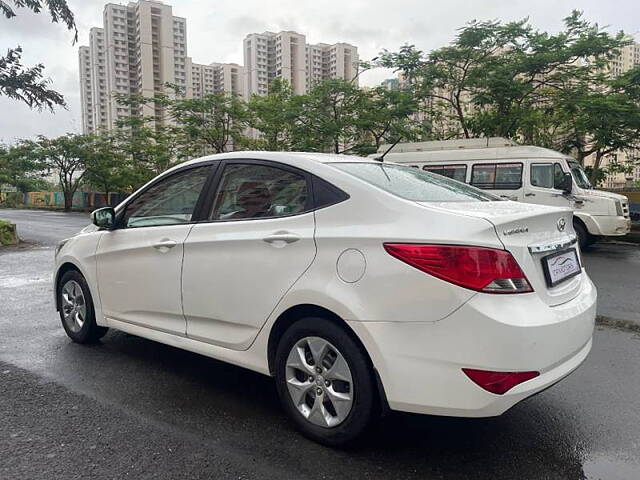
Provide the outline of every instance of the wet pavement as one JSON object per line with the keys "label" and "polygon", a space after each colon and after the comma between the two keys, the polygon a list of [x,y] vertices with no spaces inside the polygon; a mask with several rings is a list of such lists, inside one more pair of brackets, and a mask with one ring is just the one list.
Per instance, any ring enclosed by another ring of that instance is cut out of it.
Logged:
{"label": "wet pavement", "polygon": [[[455,419],[393,413],[384,419],[357,449],[343,451],[324,448],[299,436],[281,413],[272,379],[246,370],[122,333],[110,332],[99,345],[81,346],[67,340],[52,305],[50,277],[54,243],[85,226],[87,216],[48,216],[46,220],[34,212],[9,212],[16,216],[22,237],[42,246],[0,249],[0,479],[103,478],[356,478],[587,479],[628,480],[640,478],[640,336],[628,330],[598,327],[590,356],[582,367],[558,385],[519,404],[501,417],[490,419]],[[614,291],[629,286],[639,290],[632,271],[639,255],[636,247],[604,244],[585,253],[585,262],[600,291],[600,314],[635,314],[639,311],[635,294]],[[603,292],[599,282],[612,282]],[[7,212],[0,210],[0,218],[8,218]]]}

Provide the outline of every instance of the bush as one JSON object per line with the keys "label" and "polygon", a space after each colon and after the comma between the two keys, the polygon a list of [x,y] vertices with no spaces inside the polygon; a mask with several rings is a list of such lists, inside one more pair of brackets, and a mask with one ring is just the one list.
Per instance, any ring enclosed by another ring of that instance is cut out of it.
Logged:
{"label": "bush", "polygon": [[0,220],[0,245],[13,245],[18,243],[18,239],[15,227],[16,226],[7,221]]}

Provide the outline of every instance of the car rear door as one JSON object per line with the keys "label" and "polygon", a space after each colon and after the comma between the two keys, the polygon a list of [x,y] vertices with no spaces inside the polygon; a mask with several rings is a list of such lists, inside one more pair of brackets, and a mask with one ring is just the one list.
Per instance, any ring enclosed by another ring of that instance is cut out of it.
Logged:
{"label": "car rear door", "polygon": [[183,305],[188,337],[238,350],[247,349],[281,298],[311,264],[316,254],[314,235],[315,225],[310,176],[304,172],[275,162],[240,160],[228,160],[223,163],[217,174],[210,201],[211,206],[207,221],[196,224],[185,241],[182,286]]}

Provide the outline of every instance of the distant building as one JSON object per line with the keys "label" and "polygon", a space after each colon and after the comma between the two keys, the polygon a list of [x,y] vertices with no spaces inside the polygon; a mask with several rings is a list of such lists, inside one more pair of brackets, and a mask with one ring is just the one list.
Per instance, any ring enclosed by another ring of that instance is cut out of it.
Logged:
{"label": "distant building", "polygon": [[[134,114],[154,116],[160,124],[166,121],[165,114],[160,107],[146,104],[141,112],[131,112],[129,108],[118,104],[116,95],[140,94],[150,98],[160,93],[170,93],[165,84],[175,84],[188,90],[186,64],[187,53],[186,38],[186,19],[172,15],[172,7],[158,1],[140,0],[126,5],[106,4],[103,13],[103,28],[92,28],[90,32],[90,47],[80,47],[81,90],[83,121],[85,133],[103,128],[113,129],[118,121]],[[90,84],[83,80],[87,65],[86,56],[81,53],[89,51]]]}
{"label": "distant building", "polygon": [[321,43],[319,44],[310,44],[306,45],[306,83],[307,91],[312,88],[315,84],[332,79],[341,79],[354,82],[358,86],[358,66],[359,60],[357,47],[346,43],[337,43],[332,45]]}
{"label": "distant building", "polygon": [[91,72],[90,49],[86,46],[79,47],[79,66],[80,88],[81,97],[82,119],[82,127],[84,132],[87,132],[95,130],[93,109],[94,105],[92,94],[91,81]]}
{"label": "distant building", "polygon": [[250,98],[252,94],[267,95],[270,82],[275,78],[282,78],[290,85],[294,94],[304,94],[316,83],[331,79],[342,79],[357,82],[358,60],[359,62],[357,47],[346,43],[326,44],[307,44],[305,35],[290,31],[282,31],[278,33],[270,32],[248,34],[243,43],[245,74],[245,98]]}
{"label": "distant building", "polygon": [[191,72],[190,79],[191,90],[193,98],[201,98],[210,94],[226,93],[238,96],[244,96],[244,67],[234,63],[214,63],[207,65],[192,63],[190,58],[186,61],[191,68],[187,69]]}

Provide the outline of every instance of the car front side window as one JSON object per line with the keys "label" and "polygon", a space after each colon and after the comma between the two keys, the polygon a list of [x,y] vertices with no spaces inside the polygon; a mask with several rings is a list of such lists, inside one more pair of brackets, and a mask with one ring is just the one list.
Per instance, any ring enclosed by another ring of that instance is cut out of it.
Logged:
{"label": "car front side window", "polygon": [[210,166],[192,168],[179,172],[159,181],[146,190],[127,205],[122,224],[127,228],[132,228],[182,224],[191,222],[198,199],[210,172]]}

